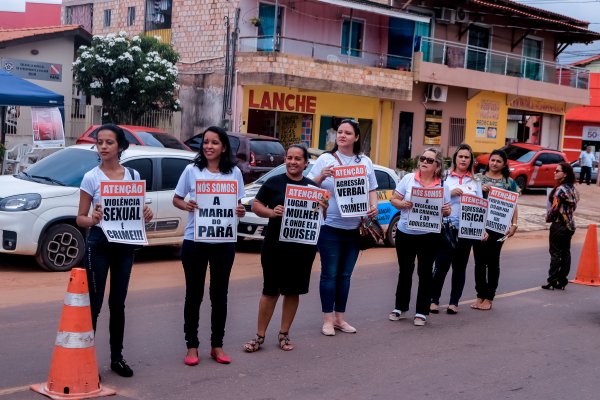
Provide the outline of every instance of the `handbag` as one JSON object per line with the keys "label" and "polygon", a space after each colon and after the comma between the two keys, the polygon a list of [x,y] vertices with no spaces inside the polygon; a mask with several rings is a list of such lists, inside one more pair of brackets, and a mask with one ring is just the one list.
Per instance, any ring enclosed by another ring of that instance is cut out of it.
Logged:
{"label": "handbag", "polygon": [[456,249],[458,242],[458,230],[452,223],[449,219],[443,220],[441,232],[444,243],[447,249],[452,250]]}
{"label": "handbag", "polygon": [[359,226],[359,250],[365,250],[374,247],[378,244],[380,240],[383,240],[383,230],[377,219],[366,217],[362,217]]}

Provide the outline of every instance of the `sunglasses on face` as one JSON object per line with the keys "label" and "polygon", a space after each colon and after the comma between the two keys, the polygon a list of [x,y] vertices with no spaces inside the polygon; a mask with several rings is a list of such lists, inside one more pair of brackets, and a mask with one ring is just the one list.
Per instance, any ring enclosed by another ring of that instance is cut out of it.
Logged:
{"label": "sunglasses on face", "polygon": [[564,172],[562,170],[558,169],[557,169],[553,172],[555,173],[559,173]]}
{"label": "sunglasses on face", "polygon": [[422,156],[420,156],[419,159],[419,161],[423,163],[424,162],[428,164],[433,164],[435,161],[435,159],[433,158]]}

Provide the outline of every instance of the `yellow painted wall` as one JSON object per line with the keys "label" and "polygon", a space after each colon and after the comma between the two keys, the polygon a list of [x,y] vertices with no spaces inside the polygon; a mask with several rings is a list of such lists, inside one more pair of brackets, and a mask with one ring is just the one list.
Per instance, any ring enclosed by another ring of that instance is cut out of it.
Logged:
{"label": "yellow painted wall", "polygon": [[495,149],[502,147],[505,143],[508,112],[508,108],[506,104],[506,94],[491,92],[481,92],[467,102],[466,123],[465,142],[472,146],[474,152],[490,152]]}
{"label": "yellow painted wall", "polygon": [[[243,122],[241,131],[246,131],[247,127],[249,104],[249,92],[253,89],[253,103],[260,103],[265,91],[305,96],[315,96],[316,102],[313,124],[313,133],[312,146],[318,148],[321,116],[343,116],[358,119],[369,119],[373,121],[371,141],[371,158],[376,164],[389,165],[390,156],[393,102],[387,101],[381,101],[381,99],[333,93],[301,90],[301,89],[272,86],[249,85],[244,87],[243,108],[242,116]],[[252,107],[252,108],[286,112],[295,112],[290,110],[283,110],[268,108]],[[379,136],[379,152],[377,152],[377,140]],[[304,110],[303,114],[311,114]]]}

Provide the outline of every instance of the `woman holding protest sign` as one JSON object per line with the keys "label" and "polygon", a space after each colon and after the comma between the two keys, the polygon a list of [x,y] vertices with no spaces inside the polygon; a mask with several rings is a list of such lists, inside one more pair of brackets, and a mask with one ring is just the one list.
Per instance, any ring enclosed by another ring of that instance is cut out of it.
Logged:
{"label": "woman holding protest sign", "polygon": [[[372,162],[368,157],[361,153],[360,137],[361,133],[358,122],[352,119],[343,119],[337,129],[336,142],[332,150],[323,154],[318,158],[308,176],[324,189],[334,193],[330,200],[327,216],[319,236],[318,245],[321,261],[320,294],[324,321],[321,332],[327,336],[333,336],[337,330],[348,333],[356,333],[356,329],[345,320],[345,314],[350,285],[351,276],[359,254],[359,227],[361,216],[377,218],[377,182]],[[336,171],[341,172],[334,177]]]}
{"label": "woman holding protest sign", "polygon": [[[211,349],[210,356],[220,364],[230,364],[231,358],[225,354],[222,348],[227,314],[227,300],[229,279],[235,256],[235,237],[218,240],[205,237],[197,238],[195,214],[199,217],[219,204],[226,202],[225,196],[214,196],[214,200],[201,208],[197,202],[197,181],[213,181],[221,187],[230,187],[232,181],[237,182],[233,195],[236,199],[234,208],[219,208],[220,215],[243,217],[246,213],[239,201],[244,195],[244,186],[241,171],[236,167],[227,133],[221,128],[212,126],[204,130],[202,147],[192,164],[188,165],[184,170],[175,189],[173,204],[178,208],[189,212],[181,253],[186,285],[186,292],[184,310],[184,328],[187,351],[184,361],[186,365],[197,365],[199,361],[198,354],[199,341],[198,337],[199,311],[204,293],[204,285],[207,269],[210,264],[210,286],[209,291],[211,303]],[[221,217],[212,220],[220,223]]]}
{"label": "woman holding protest sign", "polygon": [[550,207],[547,213],[546,222],[551,222],[549,238],[549,250],[551,258],[549,273],[546,284],[540,287],[547,290],[552,290],[556,289],[563,290],[568,283],[568,275],[570,270],[571,260],[570,246],[572,237],[576,228],[573,214],[577,206],[579,195],[577,191],[574,187],[575,177],[572,166],[568,163],[562,162],[557,165],[554,173],[555,185],[549,195],[548,200]]}
{"label": "woman holding protest sign", "polygon": [[[256,337],[244,344],[245,352],[255,352],[259,350],[265,339],[266,330],[274,312],[279,296],[283,296],[282,313],[278,339],[280,349],[287,351],[293,350],[294,346],[289,337],[289,332],[299,304],[299,295],[308,293],[311,270],[316,253],[316,240],[312,240],[311,232],[318,234],[318,226],[321,218],[318,210],[312,206],[322,207],[324,217],[328,206],[326,193],[319,189],[311,189],[310,196],[306,193],[305,198],[321,195],[321,199],[317,201],[294,200],[286,197],[287,190],[297,186],[306,187],[310,185],[315,186],[315,182],[302,175],[308,164],[308,151],[303,145],[294,144],[287,149],[285,161],[286,170],[284,174],[273,176],[262,185],[253,202],[252,209],[259,217],[270,218],[263,244],[261,258],[263,273],[263,289],[259,304],[257,330]],[[295,235],[291,242],[286,236],[281,234],[284,212],[286,213],[285,229],[301,229],[307,234]],[[289,218],[291,210],[299,209],[291,205],[305,208],[301,214],[309,221],[295,221],[291,224]],[[294,226],[302,228],[287,228],[288,224]],[[302,196],[295,196],[296,200]]]}
{"label": "woman holding protest sign", "polygon": [[398,184],[392,197],[391,204],[401,211],[401,215],[395,240],[399,271],[394,310],[388,316],[389,320],[394,321],[404,319],[409,308],[412,280],[416,258],[418,262],[417,271],[419,279],[415,317],[413,321],[415,326],[425,326],[430,309],[431,295],[433,279],[432,271],[437,249],[441,248],[441,233],[442,216],[449,216],[451,211],[450,203],[451,199],[450,190],[446,182],[442,182],[443,170],[443,159],[440,150],[436,148],[428,148],[420,155],[416,173],[406,174]]}
{"label": "woman holding protest sign", "polygon": [[[105,124],[99,128],[96,140],[96,146],[100,164],[85,174],[81,183],[79,208],[76,220],[78,226],[89,229],[86,245],[85,265],[87,273],[93,327],[96,331],[97,319],[102,307],[106,282],[110,268],[110,292],[109,296],[110,324],[111,369],[122,377],[133,377],[133,371],[124,360],[122,355],[125,320],[125,301],[134,258],[134,246],[130,244],[110,242],[99,225],[103,217],[100,190],[102,181],[136,181],[140,179],[139,173],[132,169],[123,167],[119,162],[122,152],[128,148],[129,144],[122,129],[114,124]],[[143,205],[143,222],[149,222],[153,216],[152,210]],[[90,207],[93,211],[90,216]]]}
{"label": "woman holding protest sign", "polygon": [[[477,294],[477,299],[470,307],[479,310],[491,310],[500,275],[500,254],[504,241],[514,235],[517,229],[518,211],[516,206],[512,215],[511,223],[506,233],[499,233],[486,228],[483,241],[474,244],[473,249],[475,264],[475,287]],[[510,176],[507,154],[502,150],[496,149],[490,155],[488,165],[480,178],[482,185],[482,190],[484,198],[488,199],[491,188],[495,187],[513,192],[518,193],[518,185]]]}
{"label": "woman holding protest sign", "polygon": [[449,217],[449,227],[452,231],[452,235],[457,238],[455,247],[447,245],[442,246],[436,257],[433,273],[433,285],[431,299],[430,312],[437,314],[439,310],[439,301],[446,276],[452,265],[451,291],[449,305],[446,311],[449,314],[456,314],[458,310],[458,305],[465,283],[467,265],[473,243],[473,239],[462,238],[458,236],[461,206],[461,198],[462,194],[482,197],[481,183],[475,179],[474,168],[474,159],[471,147],[467,144],[459,145],[452,158],[452,165],[445,178],[445,182],[450,191],[451,199],[450,203],[451,213]]}

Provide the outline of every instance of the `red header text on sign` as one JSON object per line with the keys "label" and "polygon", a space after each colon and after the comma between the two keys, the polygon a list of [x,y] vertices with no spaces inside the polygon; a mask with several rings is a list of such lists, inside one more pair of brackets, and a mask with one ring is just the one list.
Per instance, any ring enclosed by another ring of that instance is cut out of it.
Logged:
{"label": "red header text on sign", "polygon": [[367,178],[367,168],[362,165],[357,165],[353,166],[342,166],[333,168],[334,188],[334,193],[336,201],[342,217],[348,217],[365,216],[369,208],[368,183]]}
{"label": "red header text on sign", "polygon": [[506,234],[512,222],[512,218],[517,204],[518,197],[517,193],[491,186],[488,197],[488,212],[486,224],[485,228],[502,234]]}
{"label": "red header text on sign", "polygon": [[140,245],[147,244],[147,240],[145,232],[145,226],[143,214],[143,209],[145,202],[145,181],[102,181],[100,184],[100,203],[102,207],[102,215],[101,226],[109,242],[122,243]]}
{"label": "red header text on sign", "polygon": [[225,180],[196,180],[196,200],[198,207],[194,214],[194,240],[202,242],[235,242],[237,239],[237,218],[235,212],[237,205],[238,182]]}

